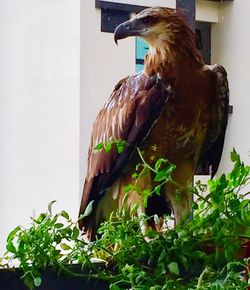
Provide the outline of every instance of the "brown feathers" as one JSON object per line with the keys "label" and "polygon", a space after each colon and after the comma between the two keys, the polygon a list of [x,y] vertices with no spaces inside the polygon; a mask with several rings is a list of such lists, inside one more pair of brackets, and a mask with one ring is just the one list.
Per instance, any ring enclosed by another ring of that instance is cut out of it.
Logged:
{"label": "brown feathers", "polygon": [[[88,203],[93,200],[97,203],[102,198],[106,191],[118,177],[125,165],[129,160],[134,150],[134,146],[139,146],[148,134],[155,121],[159,118],[169,94],[155,75],[150,78],[142,73],[131,76],[123,80],[122,84],[120,83],[113,92],[105,106],[99,113],[93,126],[93,130],[91,140],[91,144],[89,150],[88,167],[81,204],[80,213],[84,213]],[[113,140],[120,140],[118,139],[127,140],[127,145],[121,155],[117,151],[114,147],[108,154],[103,150],[99,151],[94,150],[95,146],[102,142],[104,143]],[[88,228],[89,218],[80,221],[80,227]]]}

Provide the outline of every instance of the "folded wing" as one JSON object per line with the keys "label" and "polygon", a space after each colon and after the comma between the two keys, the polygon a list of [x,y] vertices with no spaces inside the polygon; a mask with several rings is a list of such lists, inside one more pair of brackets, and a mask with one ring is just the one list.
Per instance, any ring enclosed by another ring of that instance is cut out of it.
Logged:
{"label": "folded wing", "polygon": [[216,88],[216,94],[212,114],[212,116],[208,132],[202,149],[201,156],[197,165],[196,174],[211,174],[211,177],[214,177],[218,169],[223,149],[226,130],[228,120],[229,104],[229,90],[227,78],[227,74],[225,70],[222,66],[218,65],[214,65],[211,69],[214,75],[215,86]]}
{"label": "folded wing", "polygon": [[[107,188],[111,186],[117,179],[122,170],[129,160],[134,151],[134,145],[139,146],[147,136],[160,115],[168,98],[169,90],[155,75],[149,78],[144,73],[140,73],[128,77],[120,81],[116,86],[108,101],[99,113],[93,126],[93,130],[88,158],[88,167],[81,201],[80,214],[83,214],[88,204],[92,201],[97,204],[100,199],[106,192]],[[107,153],[103,150],[98,152],[94,148],[100,143],[106,143],[112,140],[121,140],[125,140],[127,144],[120,155],[115,148],[111,148],[111,152]],[[88,216],[87,218],[81,220],[79,223],[80,228],[88,229],[88,224],[92,217]]]}

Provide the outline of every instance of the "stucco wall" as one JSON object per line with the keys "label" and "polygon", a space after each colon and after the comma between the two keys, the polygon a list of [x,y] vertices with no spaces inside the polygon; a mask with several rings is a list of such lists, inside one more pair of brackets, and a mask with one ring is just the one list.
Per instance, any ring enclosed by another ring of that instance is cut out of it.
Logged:
{"label": "stucco wall", "polygon": [[1,138],[0,145],[0,255],[4,249],[6,234],[18,224],[27,224],[30,216],[44,211],[51,200],[58,200],[57,208],[64,208],[69,211],[71,215],[76,216],[78,209],[79,179],[79,129],[80,45],[80,0],[35,0],[9,0],[0,2],[0,134]]}
{"label": "stucco wall", "polygon": [[221,172],[229,170],[231,168],[231,164],[229,161],[229,154],[233,147],[239,152],[243,160],[248,164],[250,164],[250,106],[250,85],[249,76],[250,58],[249,54],[250,48],[250,42],[249,38],[250,32],[250,20],[249,16],[250,12],[250,5],[249,1],[239,0],[238,0],[220,5],[219,12],[219,23],[212,26],[212,63],[221,63],[227,69],[230,88],[230,101],[233,106],[234,111],[229,119],[229,123],[223,157],[220,168]]}

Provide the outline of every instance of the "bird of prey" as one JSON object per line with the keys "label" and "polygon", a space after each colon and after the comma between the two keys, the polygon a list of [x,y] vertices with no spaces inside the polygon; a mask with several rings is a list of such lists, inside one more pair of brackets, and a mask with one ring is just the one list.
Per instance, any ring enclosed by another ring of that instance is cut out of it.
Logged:
{"label": "bird of prey", "polygon": [[[109,218],[111,212],[121,206],[125,186],[132,182],[130,167],[136,166],[135,146],[143,147],[144,159],[149,163],[153,145],[156,149],[154,153],[156,159],[164,157],[177,166],[172,177],[176,182],[184,187],[191,181],[198,167],[200,172],[210,169],[212,178],[217,171],[222,153],[228,115],[229,94],[226,70],[221,65],[205,65],[195,45],[195,34],[178,11],[169,8],[155,7],[144,10],[131,19],[119,25],[114,32],[114,39],[117,44],[118,40],[133,36],[142,37],[149,45],[149,52],[144,59],[144,71],[124,78],[116,85],[110,97],[98,115],[94,123],[88,157],[88,167],[81,201],[80,214],[84,213],[88,204],[92,203],[93,208],[89,215],[79,221],[79,225],[85,232],[90,239],[95,238],[96,231],[101,222]],[[176,187],[172,184],[167,184],[161,191],[159,199],[149,201],[147,210],[151,213],[162,214],[168,211],[170,205],[178,224],[190,210],[193,197],[187,192],[183,191],[181,200],[176,197],[177,193]],[[109,142],[111,140],[124,140],[128,143],[120,155],[114,147],[109,153],[94,150],[96,144]],[[145,174],[138,181],[142,189],[153,187],[153,177],[149,174]],[[127,205],[131,206],[141,198],[135,192],[131,191],[127,200]]]}

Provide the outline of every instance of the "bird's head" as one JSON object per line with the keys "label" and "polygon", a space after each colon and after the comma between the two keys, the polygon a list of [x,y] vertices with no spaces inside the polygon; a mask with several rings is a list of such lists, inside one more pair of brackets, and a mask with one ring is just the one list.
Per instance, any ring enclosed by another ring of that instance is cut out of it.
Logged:
{"label": "bird's head", "polygon": [[145,58],[144,65],[144,72],[148,75],[156,73],[161,77],[168,76],[170,72],[166,68],[171,69],[171,73],[174,74],[173,69],[176,73],[175,78],[177,77],[177,66],[182,70],[184,65],[188,68],[192,66],[200,68],[204,64],[201,56],[195,45],[195,34],[188,24],[183,16],[179,12],[174,9],[159,7],[153,7],[144,10],[131,19],[119,25],[114,32],[114,39],[116,43],[120,39],[126,38],[130,36],[138,36],[144,39],[149,45],[149,52]]}
{"label": "bird's head", "polygon": [[130,36],[139,36],[149,43],[151,46],[155,46],[156,42],[157,43],[165,42],[163,43],[168,44],[174,43],[178,35],[187,25],[184,19],[181,15],[177,13],[175,9],[166,8],[160,7],[153,7],[144,10],[131,19],[125,22],[120,24],[116,29],[114,33],[114,39],[117,44],[118,40],[126,38]]}

